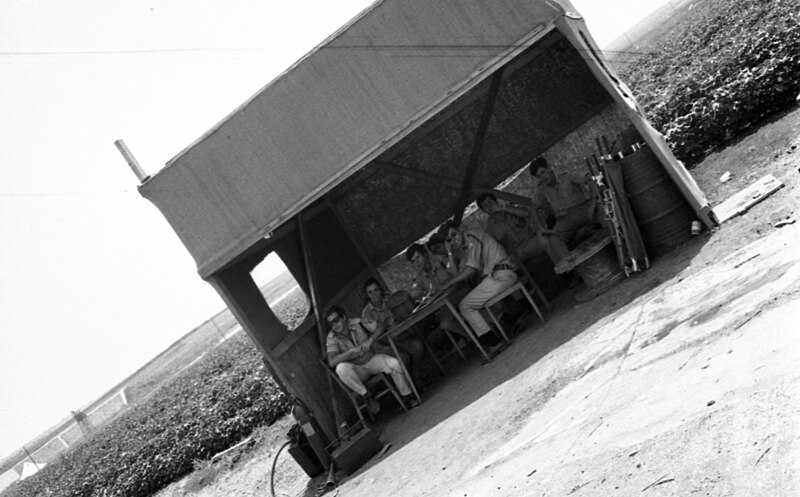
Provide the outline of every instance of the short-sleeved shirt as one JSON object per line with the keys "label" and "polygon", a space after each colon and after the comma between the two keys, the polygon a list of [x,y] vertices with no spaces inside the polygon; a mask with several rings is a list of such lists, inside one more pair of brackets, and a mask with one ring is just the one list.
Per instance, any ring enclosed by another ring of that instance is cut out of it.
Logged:
{"label": "short-sleeved shirt", "polygon": [[385,299],[380,306],[376,306],[370,302],[367,303],[362,312],[361,321],[362,325],[371,333],[381,332],[391,327],[395,322],[394,316],[388,306]]}
{"label": "short-sleeved shirt", "polygon": [[425,292],[435,292],[441,288],[441,284],[448,280],[453,276],[446,270],[446,264],[441,257],[433,253],[429,257],[430,269],[421,269],[415,276],[417,285]]}
{"label": "short-sleeved shirt", "polygon": [[478,231],[468,231],[464,233],[466,247],[466,255],[462,263],[462,267],[471,267],[477,270],[484,276],[491,275],[496,265],[503,264],[514,267],[506,251],[500,243],[487,233]]}
{"label": "short-sleeved shirt", "polygon": [[528,244],[531,239],[536,236],[536,231],[529,225],[528,220],[506,211],[496,211],[488,215],[486,227],[486,232],[507,248],[511,248],[518,249]]}
{"label": "short-sleeved shirt", "polygon": [[573,209],[591,200],[584,189],[584,185],[587,177],[577,174],[562,173],[557,175],[555,185],[549,185],[539,184],[533,196],[534,203],[550,206],[556,218],[564,216]]}
{"label": "short-sleeved shirt", "polygon": [[[334,330],[329,331],[326,340],[326,353],[328,357],[336,355],[363,343],[370,338],[366,331],[362,326],[359,319],[349,319],[348,326],[344,331],[346,335],[338,335]],[[361,357],[347,361],[356,364],[363,364],[370,360],[374,354],[372,351],[365,351]]]}

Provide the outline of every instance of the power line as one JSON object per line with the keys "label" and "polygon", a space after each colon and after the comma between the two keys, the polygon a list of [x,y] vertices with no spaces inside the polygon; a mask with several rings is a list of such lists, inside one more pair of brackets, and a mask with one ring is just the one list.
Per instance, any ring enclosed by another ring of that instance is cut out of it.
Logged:
{"label": "power line", "polygon": [[84,197],[95,196],[124,194],[133,193],[129,190],[123,190],[119,191],[95,192],[36,192],[22,193],[0,192],[0,197],[5,198],[15,198],[38,197]]}
{"label": "power line", "polygon": [[75,51],[10,51],[0,52],[0,56],[6,56],[10,57],[19,56],[50,56],[55,55],[59,56],[63,55],[68,56],[95,55],[124,55],[147,54],[172,53],[213,52],[250,52],[259,51],[282,50],[287,48],[186,48],[146,49],[124,50],[97,50]]}
{"label": "power line", "polygon": [[[279,48],[274,46],[273,48],[184,48],[117,50],[56,51],[10,51],[0,52],[0,56],[10,57],[27,56],[57,56],[114,55],[160,54],[181,53],[224,52],[252,52],[282,50],[288,50],[288,47]],[[326,45],[316,49],[321,50],[452,50],[491,50],[512,48],[516,45],[492,45],[488,44],[484,45],[479,44],[467,45],[431,45],[393,44],[383,45],[352,44],[348,45]],[[609,54],[642,55],[651,55],[655,52],[621,51],[600,50],[604,53]],[[587,51],[582,48],[577,51]]]}

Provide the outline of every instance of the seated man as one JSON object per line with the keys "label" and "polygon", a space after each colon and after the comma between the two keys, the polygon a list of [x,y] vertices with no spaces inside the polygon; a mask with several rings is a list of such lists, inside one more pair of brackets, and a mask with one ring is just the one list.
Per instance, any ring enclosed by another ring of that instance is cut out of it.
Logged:
{"label": "seated man", "polygon": [[523,261],[540,254],[547,253],[551,260],[556,264],[561,257],[551,248],[550,237],[545,237],[538,233],[530,224],[528,220],[530,216],[527,208],[515,206],[501,206],[496,197],[493,193],[487,192],[480,195],[476,201],[477,206],[488,215],[485,231],[502,244],[509,254],[516,254]]}
{"label": "seated man", "polygon": [[[569,254],[568,244],[578,231],[593,224],[598,224],[596,217],[596,203],[587,190],[591,179],[590,175],[566,174],[556,175],[543,157],[538,157],[531,162],[529,171],[537,184],[537,190],[532,198],[531,223],[544,235],[550,235],[552,251],[557,255],[554,263]],[[538,214],[538,210],[543,210],[555,223],[551,226],[545,226]]]}
{"label": "seated man", "polygon": [[439,226],[437,233],[445,239],[450,264],[455,267],[453,251],[459,251],[462,255],[458,273],[441,285],[445,289],[460,282],[465,281],[475,275],[479,276],[479,283],[459,302],[459,309],[474,331],[480,341],[490,347],[490,354],[499,351],[502,344],[495,334],[488,332],[492,329],[480,312],[483,304],[514,284],[517,280],[516,268],[502,245],[486,233],[461,230],[451,219]]}
{"label": "seated man", "polygon": [[429,237],[427,242],[425,245],[431,255],[441,257],[446,265],[447,255],[445,247],[445,241],[435,233]]}
{"label": "seated man", "polygon": [[[441,257],[429,253],[425,246],[415,243],[406,250],[405,257],[412,265],[416,272],[411,292],[412,299],[418,300],[427,295],[432,295],[443,289],[442,285],[455,275],[448,270],[445,262]],[[448,310],[437,311],[435,319],[438,323],[438,327],[458,336],[469,339],[464,330]],[[461,284],[449,297],[450,301],[457,305],[460,300],[470,291],[466,284]]]}
{"label": "seated man", "polygon": [[372,413],[379,411],[379,405],[364,385],[364,381],[379,373],[385,373],[390,375],[406,404],[412,407],[418,405],[418,401],[412,394],[408,381],[398,360],[390,355],[376,353],[372,350],[373,341],[357,320],[349,321],[344,310],[338,306],[333,306],[326,311],[324,317],[330,329],[326,339],[326,351],[328,363],[335,371],[342,382],[362,398]]}
{"label": "seated man", "polygon": [[[361,316],[361,323],[368,331],[371,337],[376,338],[395,324],[395,319],[388,305],[385,293],[376,278],[370,277],[365,281],[364,290],[367,300]],[[420,378],[421,366],[424,350],[421,340],[414,337],[409,337],[395,342],[401,357],[399,357],[406,365],[411,375],[413,381],[417,382]],[[374,348],[378,352],[393,355],[393,351],[387,341],[379,339]]]}

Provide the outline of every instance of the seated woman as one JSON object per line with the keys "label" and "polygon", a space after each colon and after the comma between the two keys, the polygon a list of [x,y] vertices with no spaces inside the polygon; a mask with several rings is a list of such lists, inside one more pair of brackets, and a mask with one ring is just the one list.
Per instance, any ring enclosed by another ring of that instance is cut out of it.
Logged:
{"label": "seated woman", "polygon": [[[370,277],[364,282],[364,291],[367,301],[361,316],[361,323],[367,330],[371,337],[377,337],[376,350],[382,353],[393,355],[394,353],[386,339],[381,339],[380,335],[395,324],[395,318],[388,305],[385,293],[376,278]],[[418,338],[408,337],[395,342],[402,360],[411,374],[412,379],[415,383],[420,380],[421,366],[424,349],[422,342]]]}

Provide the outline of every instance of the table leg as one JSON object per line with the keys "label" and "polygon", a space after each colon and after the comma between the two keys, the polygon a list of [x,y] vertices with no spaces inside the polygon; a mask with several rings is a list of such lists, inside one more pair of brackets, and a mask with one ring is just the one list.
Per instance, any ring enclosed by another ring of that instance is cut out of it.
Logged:
{"label": "table leg", "polygon": [[466,359],[466,357],[457,342],[456,339],[453,338],[452,333],[448,330],[443,329],[442,331],[443,331],[453,346],[454,348],[461,357],[462,359]]}
{"label": "table leg", "polygon": [[404,363],[400,358],[401,356],[397,348],[393,337],[389,335],[388,340],[390,345],[394,353],[394,357],[398,358],[398,362],[399,362],[409,384],[415,396],[420,403],[423,402],[421,398],[411,376]]}
{"label": "table leg", "polygon": [[445,300],[445,304],[458,322],[467,333],[487,361],[487,362],[491,362],[491,358],[483,347],[478,340],[476,335],[473,332],[457,310],[449,300]]}
{"label": "table leg", "polygon": [[417,330],[415,331],[422,342],[423,346],[430,356],[442,375],[442,377],[446,375],[445,371],[442,365],[436,356],[436,355],[431,347],[428,343],[424,336],[424,332]]}

